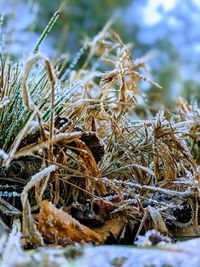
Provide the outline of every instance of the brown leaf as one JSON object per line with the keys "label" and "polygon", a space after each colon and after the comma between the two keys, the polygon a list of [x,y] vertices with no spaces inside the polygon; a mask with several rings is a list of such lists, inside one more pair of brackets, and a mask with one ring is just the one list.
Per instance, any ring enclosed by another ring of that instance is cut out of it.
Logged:
{"label": "brown leaf", "polygon": [[64,246],[75,242],[79,242],[83,241],[88,242],[103,243],[105,237],[100,234],[81,224],[70,215],[62,210],[56,208],[53,204],[46,200],[41,203],[41,210],[38,216],[38,228],[43,235],[46,242],[60,245]]}
{"label": "brown leaf", "polygon": [[[87,174],[91,176],[99,178],[99,182],[102,178],[102,175],[98,167],[94,157],[91,151],[86,144],[82,141],[78,139],[75,141],[77,148],[81,149],[80,152],[80,160],[82,160],[86,169]],[[99,193],[105,194],[106,192],[106,188],[104,184],[103,183],[99,183],[97,187],[95,182],[94,186],[94,188],[95,186],[97,191],[101,191]]]}
{"label": "brown leaf", "polygon": [[103,225],[97,228],[93,228],[93,230],[103,236],[104,236],[105,239],[112,234],[116,240],[117,240],[121,233],[124,227],[127,222],[126,218],[123,216],[118,216],[120,217],[111,218],[111,219],[106,221]]}
{"label": "brown leaf", "polygon": [[82,141],[88,146],[92,153],[97,163],[99,162],[104,155],[105,153],[104,143],[100,140],[96,133],[91,131],[87,131],[89,132],[83,132],[82,136],[80,138],[81,142]]}

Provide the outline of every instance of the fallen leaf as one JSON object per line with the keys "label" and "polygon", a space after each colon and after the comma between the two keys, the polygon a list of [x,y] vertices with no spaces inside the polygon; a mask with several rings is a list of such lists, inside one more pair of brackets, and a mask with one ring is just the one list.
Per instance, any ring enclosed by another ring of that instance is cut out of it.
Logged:
{"label": "fallen leaf", "polygon": [[102,243],[104,242],[105,238],[104,236],[98,233],[83,225],[72,217],[72,216],[60,209],[57,209],[53,204],[46,200],[41,203],[41,210],[38,216],[38,227],[39,231],[43,234],[44,239],[46,242],[60,245],[64,246],[75,242],[79,242],[83,241],[87,242]]}
{"label": "fallen leaf", "polygon": [[117,240],[121,233],[124,227],[127,222],[126,218],[123,216],[120,216],[112,218],[109,220],[105,221],[105,223],[101,226],[97,228],[91,228],[96,232],[101,235],[103,235],[105,239],[112,234],[116,240]]}

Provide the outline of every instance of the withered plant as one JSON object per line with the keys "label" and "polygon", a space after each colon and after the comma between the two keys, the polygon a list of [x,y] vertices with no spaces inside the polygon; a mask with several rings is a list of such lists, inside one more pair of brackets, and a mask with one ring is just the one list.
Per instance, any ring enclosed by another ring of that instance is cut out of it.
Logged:
{"label": "withered plant", "polygon": [[[200,110],[196,104],[190,105],[185,99],[179,99],[176,111],[158,110],[156,115],[146,106],[144,100],[142,106],[137,103],[137,99],[143,95],[140,89],[140,82],[148,82],[159,90],[161,86],[141,74],[148,70],[145,60],[133,58],[130,44],[124,44],[109,22],[98,35],[91,40],[87,40],[71,65],[61,58],[52,63],[45,55],[38,54],[39,46],[60,13],[56,13],[36,46],[33,56],[23,65],[10,63],[3,54],[1,60],[0,90],[0,206],[2,223],[11,226],[13,217],[19,216],[22,220],[22,230],[25,243],[38,246],[47,243],[51,243],[64,245],[79,241],[107,242],[109,236],[115,242],[133,242],[140,232],[153,228],[167,235],[172,231],[173,227],[186,227],[199,224],[199,148]],[[85,59],[78,70],[73,69],[81,57]],[[141,113],[136,109],[139,105],[146,117],[141,120]],[[125,241],[128,228],[131,233],[131,239]]]}

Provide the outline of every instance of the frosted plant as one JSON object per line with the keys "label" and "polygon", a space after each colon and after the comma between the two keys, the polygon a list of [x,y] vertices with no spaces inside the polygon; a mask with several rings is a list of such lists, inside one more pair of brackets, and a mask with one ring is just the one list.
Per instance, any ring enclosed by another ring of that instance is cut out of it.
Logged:
{"label": "frosted plant", "polygon": [[12,231],[9,236],[6,243],[4,237],[2,237],[0,241],[4,242],[5,243],[1,243],[2,249],[2,260],[0,260],[1,267],[12,267],[16,266],[16,261],[19,265],[21,264],[25,264],[30,261],[30,257],[27,253],[27,256],[23,251],[21,245],[21,234],[19,230],[20,226],[19,222],[16,221],[13,226]]}
{"label": "frosted plant", "polygon": [[135,242],[136,245],[143,246],[162,246],[172,242],[172,241],[169,237],[165,236],[156,230],[154,229],[147,231],[144,236],[139,235],[136,241]]}

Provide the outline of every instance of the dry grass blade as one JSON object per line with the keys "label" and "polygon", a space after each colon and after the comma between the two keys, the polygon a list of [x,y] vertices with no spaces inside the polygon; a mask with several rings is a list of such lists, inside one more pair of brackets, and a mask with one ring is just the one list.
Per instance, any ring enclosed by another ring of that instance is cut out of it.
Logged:
{"label": "dry grass blade", "polygon": [[[51,143],[51,140],[48,140],[43,142],[29,145],[28,146],[23,148],[16,152],[13,158],[17,159],[18,158],[25,155],[35,152],[42,148],[48,148],[50,143]],[[54,144],[61,142],[67,143],[66,144],[74,141],[80,137],[81,137],[82,133],[83,132],[74,132],[72,133],[61,133],[54,136]]]}
{"label": "dry grass blade", "polygon": [[155,229],[162,233],[166,235],[168,234],[168,230],[161,215],[158,210],[157,210],[154,208],[150,206],[149,205],[148,210],[149,212],[154,224]]}
{"label": "dry grass blade", "polygon": [[47,176],[58,169],[59,169],[59,167],[55,165],[51,165],[38,173],[34,175],[24,188],[22,193],[21,195],[21,199],[23,210],[22,216],[23,220],[23,233],[29,243],[30,242],[36,245],[42,245],[43,241],[41,236],[36,227],[32,214],[30,205],[28,199],[28,192],[35,186],[39,183]]}
{"label": "dry grass blade", "polygon": [[177,170],[176,166],[172,157],[169,149],[167,145],[162,142],[163,141],[158,140],[157,142],[156,140],[156,146],[159,154],[160,154],[164,165],[163,170],[163,175],[165,179],[174,180],[177,178]]}

